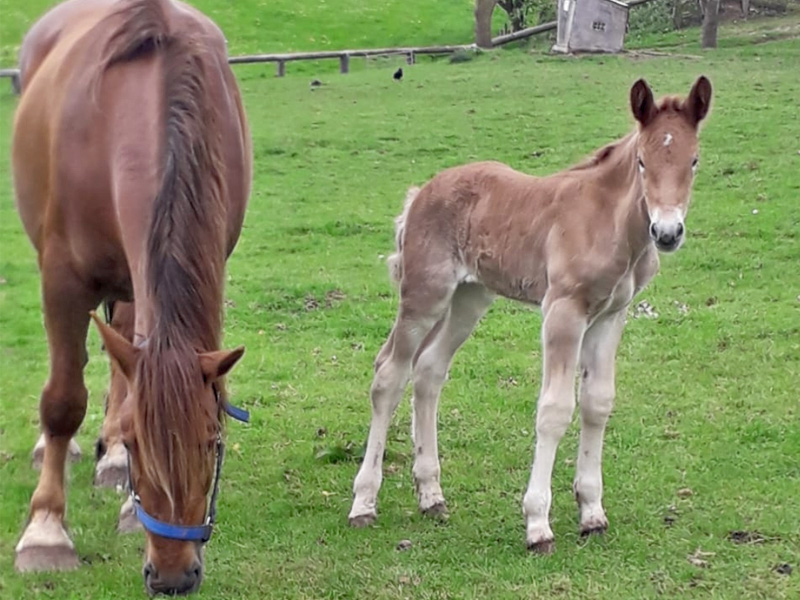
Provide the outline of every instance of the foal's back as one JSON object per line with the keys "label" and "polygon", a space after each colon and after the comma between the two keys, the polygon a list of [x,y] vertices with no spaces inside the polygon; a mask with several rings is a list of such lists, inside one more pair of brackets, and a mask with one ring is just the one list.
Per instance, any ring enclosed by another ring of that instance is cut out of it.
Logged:
{"label": "foal's back", "polygon": [[430,260],[421,259],[420,253],[431,254],[431,248],[442,247],[442,255],[455,257],[458,282],[479,281],[495,294],[530,303],[541,304],[550,284],[573,285],[578,281],[584,283],[611,270],[611,279],[620,277],[628,267],[630,257],[621,246],[615,223],[615,200],[620,191],[620,184],[613,175],[619,163],[617,145],[613,145],[583,165],[545,177],[530,176],[499,162],[478,162],[452,168],[439,173],[423,187],[404,214],[404,250],[404,269],[429,268]]}

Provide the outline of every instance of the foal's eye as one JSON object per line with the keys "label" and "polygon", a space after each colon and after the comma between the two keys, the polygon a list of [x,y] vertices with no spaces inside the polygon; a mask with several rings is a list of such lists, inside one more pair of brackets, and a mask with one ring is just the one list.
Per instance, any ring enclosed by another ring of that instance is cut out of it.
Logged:
{"label": "foal's eye", "polygon": [[698,157],[694,157],[692,161],[692,169],[695,170],[696,170],[699,164],[699,159]]}
{"label": "foal's eye", "polygon": [[637,162],[640,173],[644,173],[645,169],[644,161],[640,158],[642,157],[637,157]]}

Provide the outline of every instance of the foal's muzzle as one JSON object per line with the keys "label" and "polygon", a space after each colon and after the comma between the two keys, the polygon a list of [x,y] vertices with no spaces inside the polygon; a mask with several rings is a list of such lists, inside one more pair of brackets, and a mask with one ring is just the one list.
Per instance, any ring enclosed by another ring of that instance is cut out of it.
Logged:
{"label": "foal's muzzle", "polygon": [[683,242],[685,230],[683,222],[679,221],[664,222],[662,221],[655,221],[650,224],[649,232],[651,238],[654,242],[658,250],[664,252],[672,252],[678,249]]}

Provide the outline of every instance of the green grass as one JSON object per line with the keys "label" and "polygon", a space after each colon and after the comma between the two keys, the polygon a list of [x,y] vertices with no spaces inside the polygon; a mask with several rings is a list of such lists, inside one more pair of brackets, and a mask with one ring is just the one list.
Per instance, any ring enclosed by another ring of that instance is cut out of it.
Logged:
{"label": "green grass", "polygon": [[[307,77],[272,78],[272,68],[237,67],[255,143],[255,184],[242,238],[229,264],[227,345],[245,344],[248,352],[229,380],[234,399],[254,413],[249,427],[231,423],[216,533],[207,550],[207,576],[199,597],[228,599],[647,598],[789,599],[800,596],[800,489],[798,385],[800,374],[800,242],[800,143],[796,134],[800,41],[792,38],[753,46],[739,30],[716,51],[691,58],[586,57],[577,60],[501,51],[464,64],[425,63],[409,68],[402,84],[391,81],[389,65],[324,78],[323,87],[310,91]],[[550,558],[526,554],[520,505],[531,462],[534,408],[540,378],[539,315],[521,305],[499,300],[456,359],[442,399],[440,426],[443,486],[452,514],[447,524],[435,524],[417,515],[410,473],[409,407],[402,405],[390,436],[378,526],[354,531],[345,524],[357,462],[315,459],[320,450],[361,444],[367,434],[372,359],[389,330],[396,305],[382,258],[392,247],[392,218],[400,209],[406,186],[421,183],[444,167],[478,159],[498,159],[534,174],[563,168],[632,127],[625,100],[632,80],[645,75],[659,93],[685,92],[699,73],[711,76],[716,103],[702,136],[702,157],[684,250],[662,260],[662,272],[640,297],[656,307],[658,319],[630,319],[619,354],[617,407],[608,429],[604,475],[610,530],[606,537],[580,542],[571,490],[578,428],[569,429],[556,461],[552,518],[558,549]],[[7,149],[0,163],[0,598],[141,598],[142,536],[118,537],[113,528],[121,497],[92,487],[91,447],[100,426],[108,366],[93,330],[89,338],[90,411],[78,438],[88,457],[70,470],[70,527],[84,566],[74,573],[21,576],[13,572],[13,551],[36,479],[28,458],[37,433],[37,397],[48,371],[35,259],[13,208]],[[0,85],[0,147],[8,148],[15,99]],[[769,542],[738,546],[727,539],[731,530],[759,531]],[[705,570],[691,565],[686,558],[698,549],[713,553]],[[796,568],[790,577],[773,571],[782,562]],[[394,548],[403,538],[414,543],[405,553]]]}

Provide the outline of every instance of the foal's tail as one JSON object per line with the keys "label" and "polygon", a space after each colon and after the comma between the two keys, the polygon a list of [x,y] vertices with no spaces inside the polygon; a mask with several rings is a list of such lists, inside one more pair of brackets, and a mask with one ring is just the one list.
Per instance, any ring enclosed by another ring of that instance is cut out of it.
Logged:
{"label": "foal's tail", "polygon": [[403,275],[403,261],[402,257],[406,220],[409,210],[412,204],[417,197],[420,191],[420,187],[410,187],[407,192],[405,199],[403,212],[395,218],[395,245],[396,249],[395,253],[389,256],[387,263],[389,271],[390,279],[395,285],[399,286]]}

